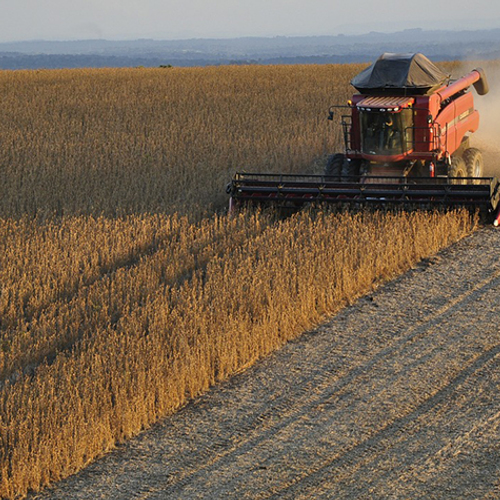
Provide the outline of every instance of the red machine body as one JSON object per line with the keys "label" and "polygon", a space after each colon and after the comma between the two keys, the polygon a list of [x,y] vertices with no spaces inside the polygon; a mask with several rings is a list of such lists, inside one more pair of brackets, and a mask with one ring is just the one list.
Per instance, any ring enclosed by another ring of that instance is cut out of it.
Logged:
{"label": "red machine body", "polygon": [[[428,96],[418,96],[402,98],[398,97],[376,97],[359,94],[352,97],[352,113],[351,146],[348,151],[348,156],[354,159],[362,159],[378,162],[395,162],[405,160],[440,160],[452,155],[460,146],[465,136],[469,133],[473,133],[479,128],[479,113],[474,108],[473,94],[466,92],[459,96],[449,100],[445,104],[439,93]],[[409,111],[412,115],[412,125],[404,132],[409,133],[411,126],[412,137],[407,137],[406,143],[409,147],[403,147],[401,152],[394,154],[371,154],[367,152],[363,152],[360,123],[360,110],[377,108],[391,110],[385,112],[394,114],[403,113]],[[472,74],[479,75],[475,70]]]}
{"label": "red machine body", "polygon": [[[468,87],[474,85],[480,94],[486,93],[488,89],[484,72],[479,68],[449,85],[443,85],[425,94],[387,95],[387,88],[379,94],[372,92],[355,94],[349,102],[351,114],[342,116],[345,140],[345,158],[349,161],[353,161],[353,166],[341,167],[335,172],[336,165],[330,172],[334,175],[358,175],[363,174],[382,175],[386,174],[419,177],[432,177],[436,175],[448,175],[452,156],[457,152],[460,156],[468,147],[467,139],[469,134],[476,132],[479,126],[479,113],[474,107],[474,98]],[[465,168],[459,174],[479,177],[483,172]],[[393,139],[389,138],[388,133],[393,133]],[[332,107],[330,115],[333,119]]]}

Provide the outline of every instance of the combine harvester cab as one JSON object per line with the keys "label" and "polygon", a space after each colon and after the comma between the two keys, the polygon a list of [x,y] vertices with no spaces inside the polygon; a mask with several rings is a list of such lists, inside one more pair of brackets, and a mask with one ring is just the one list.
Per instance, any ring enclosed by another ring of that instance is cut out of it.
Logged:
{"label": "combine harvester cab", "polygon": [[[338,109],[342,110],[341,123],[344,132],[345,152],[330,155],[323,175],[236,173],[228,189],[231,196],[230,207],[235,203],[265,203],[285,207],[299,207],[305,203],[324,202],[343,204],[367,204],[400,205],[412,207],[452,207],[465,206],[493,215],[498,209],[500,187],[497,178],[483,177],[483,160],[481,152],[469,146],[469,136],[479,128],[479,112],[475,110],[473,94],[469,90],[472,85],[480,96],[488,93],[488,84],[483,69],[476,69],[454,82],[422,54],[384,54],[373,64],[354,78],[351,83],[357,91],[346,106],[331,106],[329,119],[333,120]],[[499,215],[495,220],[498,225]]]}

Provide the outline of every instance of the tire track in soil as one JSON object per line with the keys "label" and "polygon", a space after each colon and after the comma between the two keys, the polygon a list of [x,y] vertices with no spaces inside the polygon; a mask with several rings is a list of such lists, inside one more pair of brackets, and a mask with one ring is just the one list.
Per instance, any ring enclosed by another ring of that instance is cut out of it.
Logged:
{"label": "tire track in soil", "polygon": [[[219,454],[212,458],[208,457],[212,450],[206,449],[205,457],[207,461],[200,467],[194,471],[188,472],[184,471],[177,478],[175,485],[169,484],[173,494],[181,487],[190,483],[201,471],[212,467],[226,458],[233,460],[235,454],[242,455],[263,442],[268,441],[294,421],[298,415],[311,411],[319,404],[329,400],[334,396],[338,399],[345,394],[349,387],[356,383],[356,380],[386,358],[395,355],[398,349],[405,344],[416,340],[418,337],[429,333],[429,324],[439,321],[440,316],[450,314],[469,303],[472,297],[500,284],[500,270],[493,275],[487,278],[472,289],[464,292],[436,312],[432,313],[417,325],[411,327],[403,338],[397,339],[394,345],[383,349],[369,359],[367,363],[359,365],[340,377],[322,367],[309,376],[308,380],[303,380],[294,396],[293,402],[286,398],[282,398],[271,407],[259,414],[251,426],[237,430],[237,434],[241,437],[236,444],[227,447]],[[278,424],[274,424],[273,417],[276,413],[280,413],[280,420]],[[491,352],[496,355],[498,345]],[[312,391],[315,397],[309,396]]]}
{"label": "tire track in soil", "polygon": [[[378,456],[384,449],[383,442],[395,437],[413,425],[424,416],[444,404],[447,399],[451,397],[456,390],[478,371],[482,369],[500,353],[500,345],[497,345],[476,360],[460,373],[457,377],[431,397],[425,401],[412,412],[389,423],[375,434],[362,442],[345,451],[339,456],[329,460],[325,463],[317,465],[312,469],[305,472],[303,477],[282,489],[276,494],[259,498],[273,499],[277,498],[284,499],[297,499],[297,489],[299,489],[301,498],[311,498],[309,492],[314,492],[318,484],[323,483],[334,470],[339,476],[339,470],[349,475],[357,463],[367,455],[371,455],[375,452]],[[493,417],[498,419],[498,414]],[[332,492],[328,492],[327,498]],[[497,359],[497,369],[499,364]]]}
{"label": "tire track in soil", "polygon": [[[229,381],[73,477],[32,498],[142,498],[400,498],[395,485],[429,499],[430,485],[442,485],[440,498],[457,498],[447,495],[446,477],[452,477],[449,464],[457,465],[456,457],[446,453],[455,446],[475,450],[465,466],[481,458],[491,480],[482,495],[491,494],[500,476],[499,466],[487,461],[481,436],[490,435],[489,446],[500,449],[500,437],[492,431],[498,423],[499,389],[500,334],[496,325],[500,299],[499,233],[486,228],[430,260],[337,315],[332,321],[305,335],[255,367]],[[460,498],[479,498],[461,490]],[[455,425],[451,435],[447,423]],[[377,496],[376,491],[385,491],[384,496]]]}

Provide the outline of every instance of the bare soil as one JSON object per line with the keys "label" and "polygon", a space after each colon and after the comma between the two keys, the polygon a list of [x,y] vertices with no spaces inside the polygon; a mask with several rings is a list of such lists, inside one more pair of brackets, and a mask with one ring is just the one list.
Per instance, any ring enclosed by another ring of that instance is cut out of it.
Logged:
{"label": "bare soil", "polygon": [[210,392],[75,475],[31,499],[271,499],[458,499],[500,498],[500,232],[487,227],[418,266],[410,272],[351,305],[327,323],[293,341],[278,352]]}

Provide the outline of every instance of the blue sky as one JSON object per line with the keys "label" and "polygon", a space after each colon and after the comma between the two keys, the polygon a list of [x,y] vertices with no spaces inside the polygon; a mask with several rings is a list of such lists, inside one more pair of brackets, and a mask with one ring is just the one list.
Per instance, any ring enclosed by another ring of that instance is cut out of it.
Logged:
{"label": "blue sky", "polygon": [[408,28],[451,29],[487,29],[500,27],[500,2],[496,0],[455,0],[451,1],[433,0],[359,0],[350,2],[346,0],[109,0],[0,0],[0,41],[86,39],[90,38],[119,39],[151,38],[162,39],[197,38],[204,37],[221,38],[243,36],[277,36],[349,34],[376,31],[390,32]]}

